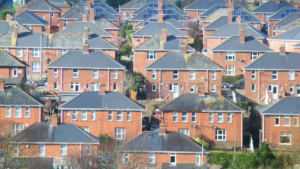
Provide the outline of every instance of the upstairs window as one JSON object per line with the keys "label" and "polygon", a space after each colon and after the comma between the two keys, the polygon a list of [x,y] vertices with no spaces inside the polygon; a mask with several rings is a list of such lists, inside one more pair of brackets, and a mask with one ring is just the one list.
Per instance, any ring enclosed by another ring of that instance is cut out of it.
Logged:
{"label": "upstairs window", "polygon": [[173,70],[173,79],[176,80],[178,79],[178,70]]}
{"label": "upstairs window", "polygon": [[147,51],[147,59],[150,60],[155,60],[156,58],[156,52],[154,51]]}
{"label": "upstairs window", "polygon": [[230,61],[234,61],[235,59],[235,52],[226,52],[226,56],[225,60]]}
{"label": "upstairs window", "polygon": [[252,51],[250,60],[254,60],[258,58],[259,57],[259,53],[257,52],[253,52]]}
{"label": "upstairs window", "polygon": [[277,71],[272,71],[272,80],[277,80]]}

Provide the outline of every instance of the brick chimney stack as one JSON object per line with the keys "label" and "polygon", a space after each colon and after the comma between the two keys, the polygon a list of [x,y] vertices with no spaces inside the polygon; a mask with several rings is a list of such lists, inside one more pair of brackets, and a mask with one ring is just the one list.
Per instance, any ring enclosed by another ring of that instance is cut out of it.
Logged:
{"label": "brick chimney stack", "polygon": [[105,94],[106,89],[106,85],[104,84],[100,84],[99,90],[99,94]]}
{"label": "brick chimney stack", "polygon": [[6,21],[11,21],[11,16],[9,12],[6,16]]}
{"label": "brick chimney stack", "polygon": [[299,2],[297,1],[295,1],[294,6],[295,9],[298,9],[299,7]]}
{"label": "brick chimney stack", "polygon": [[158,0],[158,22],[163,22],[163,13],[162,4],[162,0]]}
{"label": "brick chimney stack", "polygon": [[91,2],[92,1],[88,0],[86,2],[86,6],[89,10],[91,7]]}
{"label": "brick chimney stack", "polygon": [[0,90],[4,90],[5,86],[5,82],[4,79],[0,79]]}
{"label": "brick chimney stack", "polygon": [[89,44],[87,43],[86,42],[83,46],[83,53],[89,53]]}
{"label": "brick chimney stack", "polygon": [[47,26],[46,27],[45,34],[49,35],[51,33],[51,29],[49,25]]}
{"label": "brick chimney stack", "polygon": [[87,22],[87,14],[85,13],[83,13],[82,20],[83,22]]}
{"label": "brick chimney stack", "polygon": [[166,42],[167,40],[167,31],[164,27],[161,32],[161,41]]}
{"label": "brick chimney stack", "polygon": [[241,16],[237,16],[236,19],[236,23],[241,23]]}
{"label": "brick chimney stack", "polygon": [[89,20],[92,21],[94,21],[94,15],[95,17],[94,9],[92,7],[90,10],[90,16]]}
{"label": "brick chimney stack", "polygon": [[229,6],[229,10],[234,10],[234,4],[231,3]]}
{"label": "brick chimney stack", "polygon": [[14,30],[14,38],[17,39],[18,37],[18,28],[16,24],[15,23]]}
{"label": "brick chimney stack", "polygon": [[88,27],[85,27],[85,40],[89,39],[89,31]]}
{"label": "brick chimney stack", "polygon": [[230,4],[230,0],[226,0],[226,6],[229,6]]}
{"label": "brick chimney stack", "polygon": [[260,31],[261,31],[261,25],[262,27],[261,23],[258,23],[257,26],[257,30]]}
{"label": "brick chimney stack", "polygon": [[58,119],[57,115],[52,115],[51,118],[51,125],[58,125]]}
{"label": "brick chimney stack", "polygon": [[228,10],[228,22],[232,22],[233,12],[232,14],[233,11],[232,10]]}
{"label": "brick chimney stack", "polygon": [[276,0],[276,3],[280,3],[280,0]]}
{"label": "brick chimney stack", "polygon": [[182,44],[181,47],[181,54],[186,54],[187,52],[186,53],[186,48],[187,48],[185,44]]}
{"label": "brick chimney stack", "polygon": [[285,53],[285,45],[283,45],[285,44],[281,45],[279,50],[281,55],[284,55]]}
{"label": "brick chimney stack", "polygon": [[95,3],[95,0],[91,0],[91,3]]}
{"label": "brick chimney stack", "polygon": [[162,135],[166,134],[166,128],[164,123],[160,123],[159,128],[159,134]]}
{"label": "brick chimney stack", "polygon": [[240,41],[241,43],[245,43],[245,30],[246,29],[242,28],[240,30]]}
{"label": "brick chimney stack", "polygon": [[64,20],[59,20],[59,32],[63,30],[64,26]]}

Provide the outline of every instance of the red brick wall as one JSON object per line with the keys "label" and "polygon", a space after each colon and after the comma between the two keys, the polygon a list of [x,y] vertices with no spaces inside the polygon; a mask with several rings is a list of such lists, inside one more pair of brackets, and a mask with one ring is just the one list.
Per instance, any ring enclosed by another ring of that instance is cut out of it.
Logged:
{"label": "red brick wall", "polygon": [[123,15],[125,11],[127,13],[127,17],[131,15],[131,14],[135,12],[135,9],[119,9],[119,11],[121,15],[121,19],[124,19],[124,15]]}
{"label": "red brick wall", "polygon": [[[267,41],[269,42],[269,46],[272,50],[277,51],[279,51],[280,46],[284,44],[284,41],[280,41],[270,40],[271,41]],[[296,45],[295,42],[296,41],[286,41],[286,51],[289,52],[294,52],[294,48],[292,46]],[[297,43],[300,42],[300,41],[297,41]]]}
{"label": "red brick wall", "polygon": [[266,14],[258,13],[253,14],[261,21],[265,22],[266,24],[268,21],[266,18]]}
{"label": "red brick wall", "polygon": [[187,13],[189,17],[189,18],[196,19],[198,19],[198,15],[200,15],[200,11],[196,10],[184,10],[186,14]]}
{"label": "red brick wall", "polygon": [[118,36],[119,30],[111,29],[107,29],[105,30],[114,35],[113,39],[115,40],[112,42],[112,43],[117,46],[118,46]]}
{"label": "red brick wall", "polygon": [[216,31],[214,30],[203,30],[203,49],[207,49],[207,40],[206,36],[210,35],[212,33]]}
{"label": "red brick wall", "polygon": [[[14,77],[13,74],[13,67],[4,67],[0,68],[0,77]],[[26,73],[25,68],[18,67],[17,69],[18,75],[17,77],[21,77],[24,79],[22,79],[23,81],[26,80]],[[18,72],[21,71],[21,73]]]}
{"label": "red brick wall", "polygon": [[[179,77],[178,75],[179,80],[173,80],[173,71],[171,70],[164,70],[161,72],[162,76],[161,79],[161,83],[163,83],[161,86],[161,98],[166,98],[169,94],[169,97],[165,100],[169,100],[173,99],[173,92],[169,90],[169,84],[178,84],[178,91],[179,95],[184,94],[182,93],[190,92],[190,85],[194,85],[194,91],[196,94],[197,90],[197,85],[200,84],[204,84],[205,88],[200,88],[200,91],[207,91],[207,82],[200,79],[203,77],[207,80],[207,72],[205,71],[196,71],[195,76],[195,80],[190,80],[190,72],[188,71],[179,70]],[[156,72],[156,79],[152,79],[152,70],[147,70],[146,75],[146,88],[147,98],[153,99],[157,99],[159,98],[160,88],[159,89],[160,72],[158,69]],[[208,91],[210,94],[211,90],[211,84],[216,84],[216,91],[217,93],[221,93],[221,81],[222,83],[221,71],[216,71],[216,80],[211,80],[211,71],[209,71],[208,74]],[[152,91],[152,84],[155,83],[156,85],[156,91]],[[181,85],[183,88],[183,90],[181,90]]]}
{"label": "red brick wall", "polygon": [[[141,37],[132,37],[132,42],[133,48],[150,39],[152,37],[143,37],[145,38]],[[185,37],[179,37],[181,38],[177,37],[179,39],[186,43],[187,43],[187,38]]]}
{"label": "red brick wall", "polygon": [[296,52],[300,53],[300,48],[294,48],[294,52]]}
{"label": "red brick wall", "polygon": [[276,36],[284,32],[275,32],[275,35],[273,36]]}
{"label": "red brick wall", "polygon": [[58,26],[58,19],[60,16],[60,12],[54,12],[54,17],[51,17],[51,20],[49,20],[50,16],[50,13],[48,12],[42,12],[30,11],[39,17],[41,18],[41,15],[44,15],[44,20],[48,22],[48,24],[46,26],[50,25],[49,24],[50,21],[51,22],[51,26]]}
{"label": "red brick wall", "polygon": [[34,26],[32,25],[31,27],[33,32],[43,32],[44,30],[44,26]]}
{"label": "red brick wall", "polygon": [[61,16],[63,16],[65,12],[69,10],[71,8],[58,8],[61,10],[60,15]]}
{"label": "red brick wall", "polygon": [[[125,128],[126,130],[126,138],[124,139],[130,139],[140,133],[142,128],[141,119],[142,114],[141,111],[131,111],[131,121],[127,121],[126,115],[127,113],[126,111],[122,111],[123,113],[123,120],[121,121],[117,121],[116,116],[116,111],[113,111],[113,119],[112,121],[108,121],[108,111],[100,111],[96,110],[95,113],[96,117],[94,118],[97,120],[93,121],[91,119],[91,111],[87,109],[87,120],[81,120],[81,116],[80,111],[77,111],[77,119],[76,121],[72,120],[74,124],[80,127],[88,127],[89,129],[89,133],[94,134],[92,135],[97,136],[100,134],[106,134],[110,137],[114,138],[114,132],[115,128]],[[67,116],[68,112],[72,115],[72,111],[70,110],[64,110],[63,113],[63,123],[67,123],[71,122],[71,117]]]}
{"label": "red brick wall", "polygon": [[269,20],[268,23],[268,36],[273,37],[273,29],[275,29],[270,27],[270,26],[278,22],[278,20]]}
{"label": "red brick wall", "polygon": [[206,38],[206,43],[207,41],[206,45],[207,53],[207,57],[211,57],[212,55],[211,51],[210,49],[215,46],[224,41],[225,40],[227,39],[223,38],[219,38],[221,39],[217,38]]}

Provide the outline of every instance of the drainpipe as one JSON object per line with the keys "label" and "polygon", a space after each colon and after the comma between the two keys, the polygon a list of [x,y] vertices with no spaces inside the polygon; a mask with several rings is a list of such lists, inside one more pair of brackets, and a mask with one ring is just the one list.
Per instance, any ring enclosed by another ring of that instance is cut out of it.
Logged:
{"label": "drainpipe", "polygon": [[160,74],[159,87],[159,97],[161,101],[161,79],[162,81],[161,74],[161,68],[160,70]]}
{"label": "drainpipe", "polygon": [[265,115],[263,113],[263,123],[262,121],[263,125],[262,138],[263,139],[259,141],[264,141],[265,139]]}
{"label": "drainpipe", "polygon": [[260,70],[258,70],[258,102],[260,99],[260,92],[261,88],[260,81],[260,75],[261,77],[260,72]]}
{"label": "drainpipe", "polygon": [[[110,69],[108,69],[108,91],[110,91]],[[123,71],[123,73],[124,73],[124,72]],[[99,90],[100,90],[100,89],[99,88]]]}
{"label": "drainpipe", "polygon": [[61,68],[61,91],[63,91],[63,68]]}
{"label": "drainpipe", "polygon": [[29,48],[27,46],[27,63],[26,74],[27,72],[26,76],[28,76],[28,72],[29,58]]}
{"label": "drainpipe", "polygon": [[208,80],[209,78],[208,73],[208,69],[207,72],[207,94],[208,92]]}
{"label": "drainpipe", "polygon": [[41,39],[40,44],[40,77],[42,80],[42,32],[41,34],[40,41]]}
{"label": "drainpipe", "polygon": [[241,148],[243,148],[243,113],[241,113]]}
{"label": "drainpipe", "polygon": [[143,124],[142,126],[143,114],[141,110],[141,134],[142,132]]}
{"label": "drainpipe", "polygon": [[61,110],[61,123],[63,123],[63,110]]}

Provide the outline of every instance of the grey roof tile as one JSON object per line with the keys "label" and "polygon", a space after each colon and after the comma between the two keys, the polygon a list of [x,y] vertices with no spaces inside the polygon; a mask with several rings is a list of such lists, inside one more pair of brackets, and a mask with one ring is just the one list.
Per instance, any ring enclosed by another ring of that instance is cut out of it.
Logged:
{"label": "grey roof tile", "polygon": [[88,13],[88,8],[85,6],[81,6],[75,5],[77,6],[74,6],[64,13],[59,19],[65,19],[76,20],[81,17],[82,17],[83,13]]}
{"label": "grey roof tile", "polygon": [[23,79],[20,77],[0,77],[1,80],[2,78],[5,82],[5,85],[15,85],[21,81]]}
{"label": "grey roof tile", "polygon": [[[165,22],[169,23],[178,29],[188,29],[188,27],[182,24],[170,16],[168,15],[164,15],[163,20],[163,22]],[[145,26],[145,22],[150,22],[150,19],[156,19],[159,17],[156,15],[152,15],[152,16],[135,25],[134,24],[134,29],[141,29]]]}
{"label": "grey roof tile", "polygon": [[[145,9],[141,12],[136,15],[131,19],[129,20],[132,21],[141,21],[145,20],[144,18],[144,14],[147,14],[148,15],[149,10],[152,10],[156,8],[147,8]],[[168,9],[172,11],[172,15],[177,15],[177,16],[176,20],[184,22],[188,21],[188,19],[186,18],[180,13],[172,8],[170,8]]]}
{"label": "grey roof tile", "polygon": [[260,110],[259,109],[259,113],[266,115],[299,115],[300,105],[300,97],[286,97],[282,99]]}
{"label": "grey roof tile", "polygon": [[297,26],[293,28],[276,36],[274,36],[268,39],[269,40],[300,40],[300,26]]}
{"label": "grey roof tile", "polygon": [[16,45],[18,47],[22,47],[37,48],[41,47],[41,43],[43,48],[47,46],[47,35],[43,34],[45,33],[37,32],[23,32],[18,34],[18,37]]}
{"label": "grey roof tile", "polygon": [[300,18],[300,14],[299,12],[297,13],[292,13],[278,21],[278,22],[272,25],[271,27],[280,27],[288,24]]}
{"label": "grey roof tile", "polygon": [[18,32],[30,32],[30,30],[29,30],[25,27],[21,25],[21,24],[16,21],[0,21],[0,35],[2,35],[8,32],[14,32],[14,27],[16,24],[18,28]]}
{"label": "grey roof tile", "polygon": [[43,25],[45,26],[48,22],[42,19],[36,15],[29,11],[25,11],[21,13],[12,19],[12,21],[17,21],[23,25]]}
{"label": "grey roof tile", "polygon": [[218,4],[224,4],[224,5],[226,4],[225,0],[200,0],[196,2],[185,8],[183,9],[188,10],[206,10],[212,7],[213,5]]}
{"label": "grey roof tile", "polygon": [[[139,9],[141,8],[148,3],[154,3],[159,1],[156,0],[132,0],[124,4],[119,8],[122,9]],[[175,4],[175,0],[164,0],[162,1],[166,3],[169,2]]]}
{"label": "grey roof tile", "polygon": [[59,58],[48,65],[47,68],[78,68],[93,69],[91,68],[104,69],[125,69],[125,66],[124,66],[103,52],[101,51],[91,51],[88,53],[83,53],[83,51],[70,51],[65,54]]}
{"label": "grey roof tile", "polygon": [[[163,9],[170,9],[174,10],[181,15],[185,16],[189,15],[185,13],[182,9],[178,8],[175,4],[171,3],[164,3],[162,4],[167,4],[173,6],[171,7],[167,7]],[[146,9],[148,8],[149,9],[156,9],[158,8],[150,7],[149,8],[150,3],[149,3],[145,4],[145,5],[134,12],[133,11],[132,15],[136,15],[140,13]]]}
{"label": "grey roof tile", "polygon": [[0,50],[0,58],[1,62],[0,63],[0,67],[24,67],[26,66],[25,63],[24,63],[20,60],[14,56],[2,50]]}
{"label": "grey roof tile", "polygon": [[293,5],[285,1],[280,1],[280,3],[276,3],[276,1],[269,1],[265,3],[251,11],[254,13],[274,13],[281,9],[282,8],[288,6],[293,7]]}
{"label": "grey roof tile", "polygon": [[294,8],[294,6],[287,6],[285,7],[284,7],[279,10],[274,14],[270,17],[269,16],[268,20],[279,20],[283,18],[281,15],[284,14],[286,14],[286,10],[289,9],[294,9],[296,13],[297,12],[300,12],[300,9],[299,8],[297,9]]}
{"label": "grey roof tile", "polygon": [[104,2],[105,1],[99,0],[97,3],[97,0],[96,0],[94,4],[92,4],[93,9],[94,8],[98,6],[94,6],[96,5],[100,6],[101,4],[104,8],[105,9],[111,14],[114,15],[120,15],[120,13],[118,12],[113,8]]}
{"label": "grey roof tile", "polygon": [[[87,21],[92,22],[93,22],[104,29],[119,29],[118,27],[109,21],[105,18],[104,18],[100,15],[95,15],[94,20],[95,21],[90,21],[90,16],[88,13],[87,17]],[[76,20],[77,21],[82,21],[82,17],[81,17]]]}
{"label": "grey roof tile", "polygon": [[105,92],[105,94],[100,94],[99,91],[86,91],[84,92],[73,99],[59,106],[59,109],[87,109],[108,110],[131,110],[142,111],[146,108],[145,107],[118,92]]}
{"label": "grey roof tile", "polygon": [[189,53],[184,55],[179,52],[169,52],[163,56],[145,67],[146,71],[148,69],[152,69],[173,70],[222,70],[219,65],[218,65],[211,60],[205,56],[198,52]]}
{"label": "grey roof tile", "polygon": [[245,110],[230,100],[222,96],[221,94],[217,93],[213,93],[205,94],[205,96],[202,95],[202,96],[196,93],[184,93],[178,97],[166,103],[160,107],[160,110],[167,111],[174,111],[178,110],[179,111],[183,110],[190,111],[188,110],[195,111],[200,110],[203,112],[217,111],[221,111],[228,112],[226,111],[233,112],[245,112]]}
{"label": "grey roof tile", "polygon": [[81,22],[77,21],[79,22],[74,22],[61,32],[85,32],[85,27],[87,27],[89,28],[89,32],[95,33],[96,34],[100,36],[101,37],[113,37],[113,35],[102,28],[96,24],[92,22]]}
{"label": "grey roof tile", "polygon": [[58,12],[62,11],[60,9],[54,6],[45,0],[32,0],[32,2],[30,3],[28,3],[29,11],[45,11]]}
{"label": "grey roof tile", "polygon": [[285,31],[290,29],[296,26],[300,25],[300,18],[297,18],[297,19],[285,25],[284,25],[278,29],[274,30],[274,32],[285,32]]}

